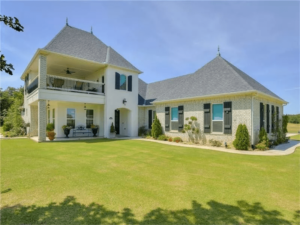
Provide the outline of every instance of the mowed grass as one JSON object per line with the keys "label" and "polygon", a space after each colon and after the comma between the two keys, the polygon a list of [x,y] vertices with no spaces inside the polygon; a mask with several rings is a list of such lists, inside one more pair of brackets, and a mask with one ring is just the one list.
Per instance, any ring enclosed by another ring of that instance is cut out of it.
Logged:
{"label": "mowed grass", "polygon": [[299,135],[291,136],[290,139],[292,140],[296,140],[300,141],[300,133]]}
{"label": "mowed grass", "polygon": [[288,123],[288,126],[287,127],[288,133],[298,133],[299,130],[300,132],[300,124],[296,124]]}
{"label": "mowed grass", "polygon": [[207,150],[170,146],[157,143],[131,140],[96,140],[68,142],[36,143],[28,139],[1,140],[1,191],[2,195],[1,224],[148,224],[297,224],[299,220],[299,163],[300,149],[296,150],[293,154],[285,156],[257,156],[233,154]]}

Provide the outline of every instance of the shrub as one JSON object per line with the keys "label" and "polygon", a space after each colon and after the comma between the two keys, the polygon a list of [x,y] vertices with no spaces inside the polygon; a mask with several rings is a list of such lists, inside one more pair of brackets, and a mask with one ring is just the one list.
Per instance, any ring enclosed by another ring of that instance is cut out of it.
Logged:
{"label": "shrub", "polygon": [[5,121],[3,125],[3,131],[10,131],[13,127],[12,123],[8,121]]}
{"label": "shrub", "polygon": [[138,136],[146,135],[147,133],[147,131],[146,126],[141,126],[140,128],[139,126],[138,132]]}
{"label": "shrub", "polygon": [[46,127],[46,131],[49,131],[47,132],[52,131],[54,130],[54,124],[52,123],[48,123]]}
{"label": "shrub", "polygon": [[268,144],[265,143],[270,143],[265,141],[264,141],[256,145],[256,148],[260,150],[268,150],[269,148],[268,149]]}
{"label": "shrub", "polygon": [[182,139],[179,137],[174,137],[173,140],[174,142],[179,143],[177,142],[182,142]]}
{"label": "shrub", "polygon": [[146,131],[146,136],[151,136],[152,138],[152,130],[150,129]]}
{"label": "shrub", "polygon": [[210,142],[209,143],[213,146],[219,147],[223,144],[221,142],[217,140],[212,139],[208,141]]}
{"label": "shrub", "polygon": [[168,139],[169,142],[172,142],[173,140],[172,136],[171,138],[170,136]]}
{"label": "shrub", "polygon": [[152,136],[148,135],[147,134],[146,139],[152,139]]}
{"label": "shrub", "polygon": [[250,144],[249,133],[247,128],[246,125],[240,124],[239,125],[236,132],[236,138],[233,143],[234,147],[239,150],[248,150],[248,148]]}
{"label": "shrub", "polygon": [[115,131],[115,127],[114,129],[113,121],[110,128],[110,133],[114,133]]}
{"label": "shrub", "polygon": [[157,139],[162,133],[162,127],[160,122],[158,118],[156,117],[158,116],[156,116],[154,121],[152,125],[151,133],[153,138]]}
{"label": "shrub", "polygon": [[160,135],[157,139],[158,140],[167,141],[168,140],[168,136],[164,135]]}

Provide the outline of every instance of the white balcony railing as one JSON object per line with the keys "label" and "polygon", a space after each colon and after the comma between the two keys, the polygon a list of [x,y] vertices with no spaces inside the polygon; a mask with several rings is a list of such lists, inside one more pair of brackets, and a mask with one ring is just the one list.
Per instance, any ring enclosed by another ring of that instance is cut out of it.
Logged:
{"label": "white balcony railing", "polygon": [[47,75],[47,89],[56,90],[66,91],[84,93],[89,94],[93,94],[104,95],[104,83],[97,82],[86,80],[77,79],[71,78],[52,75]]}

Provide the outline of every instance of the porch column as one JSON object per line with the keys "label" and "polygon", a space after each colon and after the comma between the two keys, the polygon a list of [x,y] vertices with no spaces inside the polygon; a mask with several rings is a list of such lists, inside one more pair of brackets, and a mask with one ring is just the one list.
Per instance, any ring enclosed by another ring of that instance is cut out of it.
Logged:
{"label": "porch column", "polygon": [[38,136],[38,106],[36,105],[30,105],[30,136]]}
{"label": "porch column", "polygon": [[46,100],[38,100],[38,141],[41,142],[46,141],[46,131],[47,113],[46,104]]}
{"label": "porch column", "polygon": [[41,89],[46,89],[47,85],[46,79],[47,71],[47,56],[43,55],[39,55],[38,64],[38,87]]}

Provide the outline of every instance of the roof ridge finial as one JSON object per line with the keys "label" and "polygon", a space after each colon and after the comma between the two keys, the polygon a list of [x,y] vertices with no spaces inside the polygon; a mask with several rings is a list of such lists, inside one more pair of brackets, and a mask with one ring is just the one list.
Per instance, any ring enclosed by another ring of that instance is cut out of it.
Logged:
{"label": "roof ridge finial", "polygon": [[217,56],[221,56],[220,52],[220,48],[218,44],[218,51]]}
{"label": "roof ridge finial", "polygon": [[69,25],[68,22],[68,17],[66,17],[66,25],[68,26]]}
{"label": "roof ridge finial", "polygon": [[91,27],[91,34],[93,34],[92,25]]}

